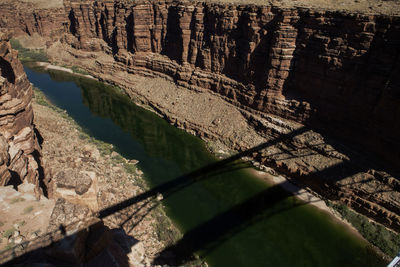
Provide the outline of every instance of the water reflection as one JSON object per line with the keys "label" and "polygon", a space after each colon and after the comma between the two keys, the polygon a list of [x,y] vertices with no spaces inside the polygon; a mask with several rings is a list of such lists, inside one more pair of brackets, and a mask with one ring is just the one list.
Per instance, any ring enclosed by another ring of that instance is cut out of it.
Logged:
{"label": "water reflection", "polygon": [[[92,114],[105,118],[109,118],[124,131],[130,134],[137,142],[141,143],[149,156],[155,157],[159,157],[176,162],[187,171],[199,166],[199,162],[202,162],[208,158],[198,153],[192,153],[198,149],[199,143],[192,138],[188,138],[187,134],[172,127],[166,122],[160,123],[160,120],[153,113],[146,111],[139,107],[133,104],[129,98],[115,88],[98,82],[87,79],[80,79],[67,74],[52,71],[48,73],[54,80],[61,81],[74,81],[81,90],[83,104],[89,108]],[[123,147],[119,147],[122,153],[129,155],[129,151]]]}

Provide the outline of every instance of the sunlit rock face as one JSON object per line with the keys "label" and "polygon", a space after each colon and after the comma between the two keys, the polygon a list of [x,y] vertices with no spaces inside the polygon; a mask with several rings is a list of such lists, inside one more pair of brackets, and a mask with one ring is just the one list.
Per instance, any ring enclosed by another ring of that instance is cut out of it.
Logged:
{"label": "sunlit rock face", "polygon": [[33,123],[32,97],[33,95],[32,88],[27,78],[22,65],[17,57],[17,52],[11,48],[9,41],[10,35],[5,31],[0,32],[0,70],[1,74],[0,81],[0,185],[14,185],[15,187],[24,182],[30,183],[35,185],[35,193],[39,194],[43,193],[40,185],[41,181],[40,150]]}

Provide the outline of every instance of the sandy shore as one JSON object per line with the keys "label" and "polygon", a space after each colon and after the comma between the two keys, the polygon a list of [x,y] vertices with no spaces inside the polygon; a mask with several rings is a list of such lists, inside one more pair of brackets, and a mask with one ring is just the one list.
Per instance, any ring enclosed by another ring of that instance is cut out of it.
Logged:
{"label": "sandy shore", "polygon": [[[331,212],[331,209],[326,205],[325,201],[303,188],[300,187],[292,183],[282,175],[277,175],[275,176],[270,174],[270,173],[255,169],[251,171],[254,175],[263,180],[265,180],[271,184],[280,186],[287,191],[288,191],[300,199],[319,208],[319,209]],[[289,181],[289,183],[286,182]]]}
{"label": "sandy shore", "polygon": [[[334,222],[339,223],[345,226],[352,233],[356,236],[364,241],[369,243],[358,231],[355,227],[341,217],[336,211],[331,208],[327,206],[324,200],[318,197],[309,191],[301,187],[294,184],[289,180],[283,176],[278,174],[276,175],[272,175],[268,172],[255,169],[251,169],[251,173],[258,178],[264,180],[269,184],[281,186],[285,190],[291,193],[296,197],[303,201],[308,205],[311,205],[329,214]],[[264,166],[265,169],[273,171],[273,169]]]}
{"label": "sandy shore", "polygon": [[91,79],[97,80],[97,79],[90,75],[86,74],[76,73],[72,70],[68,68],[59,66],[53,65],[47,62],[37,62],[37,66],[40,66],[47,70],[55,70],[67,72],[75,75]]}

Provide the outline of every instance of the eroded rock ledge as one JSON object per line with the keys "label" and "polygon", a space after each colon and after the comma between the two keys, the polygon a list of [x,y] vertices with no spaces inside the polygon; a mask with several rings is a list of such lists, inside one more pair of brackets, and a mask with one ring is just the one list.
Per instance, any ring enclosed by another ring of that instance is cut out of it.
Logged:
{"label": "eroded rock ledge", "polygon": [[40,148],[33,123],[32,96],[32,89],[21,64],[17,57],[17,52],[12,49],[9,42],[10,34],[5,31],[0,31],[0,69],[1,73],[0,82],[0,185],[13,185],[16,187],[22,183],[26,182],[35,185],[34,190],[37,196],[43,194],[47,194],[47,188],[43,170],[41,164],[41,148]]}
{"label": "eroded rock ledge", "polygon": [[[14,28],[16,33],[37,33],[47,40],[47,47],[54,62],[78,65],[100,79],[121,86],[133,98],[151,105],[173,123],[206,138],[222,140],[233,148],[243,150],[265,142],[270,142],[292,131],[290,137],[252,155],[257,160],[297,179],[318,193],[346,204],[395,230],[400,230],[399,180],[395,176],[400,158],[400,127],[396,120],[400,115],[399,103],[400,77],[399,51],[400,47],[400,18],[393,16],[314,10],[303,8],[283,8],[270,5],[264,6],[177,1],[88,1],[64,1],[64,8],[26,10],[24,4],[1,6],[3,18],[0,25]],[[181,86],[161,88],[140,85],[133,74],[151,77],[161,77]],[[223,116],[232,107],[236,110],[235,117]],[[212,105],[215,98],[224,100],[220,106]],[[19,10],[19,20],[14,20],[15,8]],[[353,143],[356,148],[351,148],[343,143]],[[385,164],[381,164],[377,158],[382,158]]]}

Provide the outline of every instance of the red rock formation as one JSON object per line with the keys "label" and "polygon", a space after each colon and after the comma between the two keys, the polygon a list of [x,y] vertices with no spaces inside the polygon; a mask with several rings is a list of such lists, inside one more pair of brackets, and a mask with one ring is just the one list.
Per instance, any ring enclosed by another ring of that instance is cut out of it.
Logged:
{"label": "red rock formation", "polygon": [[0,185],[6,185],[10,184],[17,185],[25,181],[36,185],[36,193],[40,193],[41,180],[40,173],[40,147],[37,140],[33,123],[32,96],[32,89],[21,64],[17,58],[17,52],[11,48],[9,41],[9,34],[5,32],[0,32],[0,71],[1,71],[0,84]]}
{"label": "red rock formation", "polygon": [[48,37],[52,39],[56,39],[60,38],[62,33],[67,29],[67,16],[65,16],[65,10],[61,7],[48,9],[46,8],[38,8],[34,2],[10,1],[3,1],[0,4],[1,15],[0,20],[0,28],[5,28],[13,32],[17,35],[24,33],[31,35],[37,33],[41,36]]}
{"label": "red rock formation", "polygon": [[[361,144],[393,163],[399,162],[399,140],[400,128],[395,122],[395,118],[400,116],[398,105],[399,65],[400,22],[399,18],[374,15],[347,14],[336,12],[316,12],[305,9],[281,9],[269,6],[229,5],[194,2],[174,2],[168,1],[144,1],[127,3],[120,1],[65,1],[70,20],[70,33],[78,39],[73,45],[83,50],[96,51],[106,48],[115,55],[116,60],[123,62],[137,69],[147,69],[154,73],[167,74],[179,84],[189,88],[196,87],[207,88],[229,98],[239,105],[273,114],[326,130],[348,140]],[[153,54],[161,54],[167,57],[160,57]]]}

